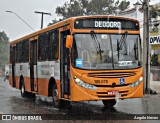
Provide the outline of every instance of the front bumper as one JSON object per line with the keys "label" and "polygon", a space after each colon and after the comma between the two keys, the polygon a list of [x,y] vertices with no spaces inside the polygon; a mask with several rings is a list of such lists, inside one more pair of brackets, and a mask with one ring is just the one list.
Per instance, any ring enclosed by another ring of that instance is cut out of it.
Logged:
{"label": "front bumper", "polygon": [[[72,87],[71,100],[74,101],[88,101],[101,100],[105,100],[118,99],[116,98],[122,99],[133,98],[138,98],[143,97],[143,82],[141,82],[138,86],[134,87],[126,86],[125,85],[120,87],[99,87],[95,90],[91,90],[83,88],[75,84]],[[116,91],[120,93],[118,93],[115,95],[111,95],[107,93],[112,91]],[[118,94],[118,98],[117,95],[117,94]]]}

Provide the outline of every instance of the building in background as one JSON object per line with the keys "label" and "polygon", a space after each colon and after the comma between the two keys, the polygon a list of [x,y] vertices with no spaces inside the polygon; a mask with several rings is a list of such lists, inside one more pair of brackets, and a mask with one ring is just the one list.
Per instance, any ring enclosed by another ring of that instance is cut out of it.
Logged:
{"label": "building in background", "polygon": [[159,15],[160,11],[160,2],[158,3],[154,5],[153,4],[154,12],[155,10],[157,12],[157,16],[156,17],[151,19],[150,28],[150,38],[151,54],[151,71],[153,74],[153,80],[156,81],[160,81],[160,13]]}
{"label": "building in background", "polygon": [[132,8],[130,8],[125,10],[118,13],[116,13],[120,16],[128,17],[131,18],[139,20],[140,24],[140,28],[141,34],[140,32],[141,36],[141,39],[143,39],[143,12],[142,5],[138,0],[134,5],[133,3],[134,7]]}
{"label": "building in background", "polygon": [[[150,78],[156,81],[160,81],[160,2],[154,5],[152,5],[154,9],[154,11],[159,12],[159,16],[157,13],[157,16],[154,18],[150,18],[152,19],[148,20],[150,24],[149,23],[150,29],[150,40],[151,56],[151,71],[153,74],[153,78]],[[144,18],[143,12],[142,3],[138,0],[137,1],[134,5],[133,8],[130,8],[120,12],[117,12],[118,15],[121,16],[127,17],[139,20],[140,24],[141,38],[143,42],[143,16]]]}

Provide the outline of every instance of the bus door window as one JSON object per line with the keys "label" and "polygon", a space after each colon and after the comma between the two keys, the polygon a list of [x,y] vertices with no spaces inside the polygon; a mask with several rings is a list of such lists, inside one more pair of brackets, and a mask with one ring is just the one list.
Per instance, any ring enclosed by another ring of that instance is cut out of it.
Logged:
{"label": "bus door window", "polygon": [[62,73],[61,77],[62,87],[62,97],[64,93],[65,94],[69,95],[70,93],[70,85],[69,81],[70,77],[70,63],[69,50],[70,49],[66,48],[66,38],[68,34],[69,36],[70,32],[69,30],[62,32],[61,35],[61,73]]}
{"label": "bus door window", "polygon": [[14,46],[10,46],[10,62],[12,65],[12,83],[13,85],[11,86],[15,87],[16,86],[15,79],[15,59],[16,47]]}
{"label": "bus door window", "polygon": [[34,65],[37,65],[37,40],[33,41],[31,41],[30,44],[30,77],[31,87],[31,91],[34,91],[34,78],[35,80],[34,76],[36,75],[36,71],[34,71]]}

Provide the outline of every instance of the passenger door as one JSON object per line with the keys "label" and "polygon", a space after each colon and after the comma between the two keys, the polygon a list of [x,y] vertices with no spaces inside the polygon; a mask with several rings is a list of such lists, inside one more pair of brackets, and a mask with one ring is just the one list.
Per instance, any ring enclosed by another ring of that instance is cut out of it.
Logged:
{"label": "passenger door", "polygon": [[30,41],[30,81],[31,91],[37,91],[37,40],[32,40],[34,41]]}
{"label": "passenger door", "polygon": [[66,48],[66,39],[67,35],[71,34],[70,33],[70,30],[64,30],[66,31],[61,31],[60,36],[61,40],[60,38],[60,64],[61,68],[60,66],[61,76],[60,74],[61,78],[60,76],[61,82],[61,88],[62,92],[61,90],[62,95],[60,95],[64,98],[65,96],[65,98],[69,98],[70,92],[70,61],[69,54],[69,50],[70,49]]}
{"label": "passenger door", "polygon": [[16,53],[15,55],[16,49],[16,47],[15,46],[11,46],[11,56],[9,57],[13,57],[11,59],[13,60],[11,61],[12,67],[12,86],[15,87],[16,87],[15,74],[15,60],[16,56],[15,58]]}

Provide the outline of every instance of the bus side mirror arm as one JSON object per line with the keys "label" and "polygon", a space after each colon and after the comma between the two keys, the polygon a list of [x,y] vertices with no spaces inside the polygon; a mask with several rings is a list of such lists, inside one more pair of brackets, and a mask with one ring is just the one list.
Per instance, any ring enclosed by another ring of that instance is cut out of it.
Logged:
{"label": "bus side mirror arm", "polygon": [[69,35],[67,35],[66,40],[66,48],[72,48],[73,38],[73,36]]}

